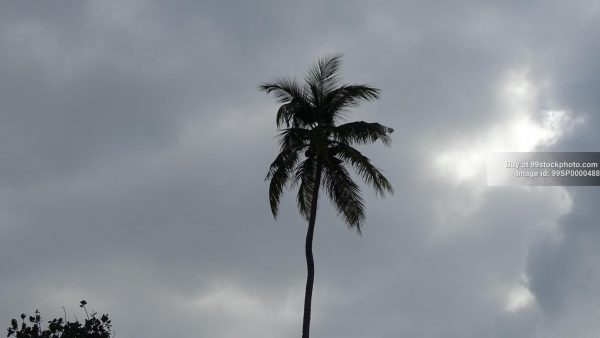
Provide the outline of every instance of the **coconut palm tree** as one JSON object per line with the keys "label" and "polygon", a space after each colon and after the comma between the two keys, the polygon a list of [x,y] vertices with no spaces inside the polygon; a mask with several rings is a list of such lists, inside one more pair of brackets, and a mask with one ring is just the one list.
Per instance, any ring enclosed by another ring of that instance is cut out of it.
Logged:
{"label": "coconut palm tree", "polygon": [[370,160],[353,147],[353,145],[371,143],[379,140],[385,145],[390,145],[393,129],[377,123],[368,123],[363,121],[340,124],[346,117],[349,110],[364,101],[370,101],[378,98],[380,90],[364,84],[339,84],[339,71],[341,63],[341,55],[333,55],[319,59],[309,71],[302,86],[293,78],[277,78],[272,82],[260,84],[260,90],[273,95],[281,105],[277,112],[276,119],[280,152],[270,166],[266,180],[270,180],[269,191],[269,198],[272,215],[277,218],[280,199],[284,189],[288,185],[298,188],[297,205],[300,213],[308,222],[305,249],[308,274],[306,283],[302,334],[302,338],[309,338],[312,294],[314,279],[314,263],[312,249],[313,238],[320,188],[324,189],[338,213],[344,220],[348,227],[360,233],[365,218],[364,203],[359,186],[354,182],[347,168],[352,167],[366,183],[372,186],[378,195],[383,196],[387,193],[393,193],[392,187],[381,171],[371,164]]}

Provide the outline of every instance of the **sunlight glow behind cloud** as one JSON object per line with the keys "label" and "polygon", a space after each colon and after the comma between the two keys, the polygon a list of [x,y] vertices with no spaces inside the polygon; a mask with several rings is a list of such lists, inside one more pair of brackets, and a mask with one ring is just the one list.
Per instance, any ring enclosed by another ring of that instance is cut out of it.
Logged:
{"label": "sunlight glow behind cloud", "polygon": [[516,312],[524,308],[533,303],[534,297],[530,290],[523,285],[520,285],[510,290],[506,301],[505,310],[512,313]]}
{"label": "sunlight glow behind cloud", "polygon": [[441,151],[434,159],[434,163],[443,177],[449,179],[456,184],[474,177],[484,169],[487,152],[525,152],[534,151],[539,147],[556,143],[565,131],[569,131],[578,124],[583,122],[583,117],[575,117],[572,113],[562,110],[541,110],[538,103],[538,96],[539,88],[529,79],[527,71],[509,71],[498,91],[501,104],[500,109],[506,113],[507,119],[501,123],[492,126],[479,135],[468,135],[462,140]]}

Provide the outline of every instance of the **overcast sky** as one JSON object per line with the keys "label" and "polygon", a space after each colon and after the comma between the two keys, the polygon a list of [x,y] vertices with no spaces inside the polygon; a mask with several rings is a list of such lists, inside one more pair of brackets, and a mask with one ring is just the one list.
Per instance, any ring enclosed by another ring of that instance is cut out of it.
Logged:
{"label": "overcast sky", "polygon": [[362,237],[348,230],[325,199],[321,200],[315,235],[316,282],[313,303],[312,336],[342,338],[452,337],[471,338],[597,338],[600,334],[600,213],[597,187],[486,187],[485,160],[488,151],[599,151],[600,67],[600,6],[596,0],[552,1],[362,1],[111,1],[4,1],[0,6],[0,318],[4,330],[11,318],[40,309],[46,320],[62,315],[64,305],[70,320],[83,317],[77,303],[86,298],[89,309],[110,314],[118,337],[282,338],[299,337],[306,270],[303,250],[306,224],[295,208],[295,191],[285,195],[277,222],[270,213],[264,176],[276,152],[275,101],[257,90],[259,84],[281,74],[301,77],[317,57],[336,52],[344,53],[343,80],[368,84],[383,89],[381,100],[361,106],[349,118],[382,123],[395,129],[391,149],[379,145],[360,148],[386,173],[397,194],[382,200],[365,189],[367,218]]}

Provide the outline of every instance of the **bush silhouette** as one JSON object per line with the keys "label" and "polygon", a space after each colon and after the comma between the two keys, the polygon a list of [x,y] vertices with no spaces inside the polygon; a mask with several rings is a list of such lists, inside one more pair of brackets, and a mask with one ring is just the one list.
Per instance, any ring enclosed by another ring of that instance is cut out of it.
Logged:
{"label": "bush silhouette", "polygon": [[83,299],[79,305],[85,311],[86,318],[83,324],[78,321],[70,322],[62,318],[50,320],[46,329],[42,329],[42,321],[40,313],[37,309],[34,316],[29,316],[28,321],[26,320],[27,314],[21,314],[21,322],[20,326],[17,319],[12,319],[8,331],[7,337],[26,338],[110,338],[112,325],[110,320],[107,314],[103,314],[98,319],[96,311],[89,314],[86,308],[87,302]]}

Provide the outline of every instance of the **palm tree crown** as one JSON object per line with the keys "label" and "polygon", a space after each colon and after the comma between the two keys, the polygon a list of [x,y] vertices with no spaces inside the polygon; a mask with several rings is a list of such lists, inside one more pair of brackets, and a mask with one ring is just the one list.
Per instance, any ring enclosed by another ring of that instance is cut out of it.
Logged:
{"label": "palm tree crown", "polygon": [[355,107],[364,101],[370,101],[378,98],[380,90],[364,84],[339,84],[339,73],[341,62],[341,54],[321,58],[309,71],[302,86],[293,78],[277,78],[273,82],[261,84],[260,89],[273,95],[281,105],[276,116],[276,123],[280,132],[278,136],[280,152],[270,166],[266,180],[270,180],[269,193],[270,208],[275,218],[278,214],[279,203],[284,189],[289,182],[292,187],[298,187],[297,202],[299,211],[305,218],[309,219],[316,186],[322,186],[340,215],[348,226],[360,233],[365,216],[364,211],[364,201],[361,195],[359,186],[353,180],[347,168],[352,167],[367,184],[371,185],[377,194],[382,196],[386,193],[393,193],[393,188],[380,170],[373,165],[368,158],[361,154],[353,145],[372,143],[380,140],[385,145],[390,145],[393,129],[377,123],[369,123],[362,121],[339,124],[344,121],[349,109]]}

